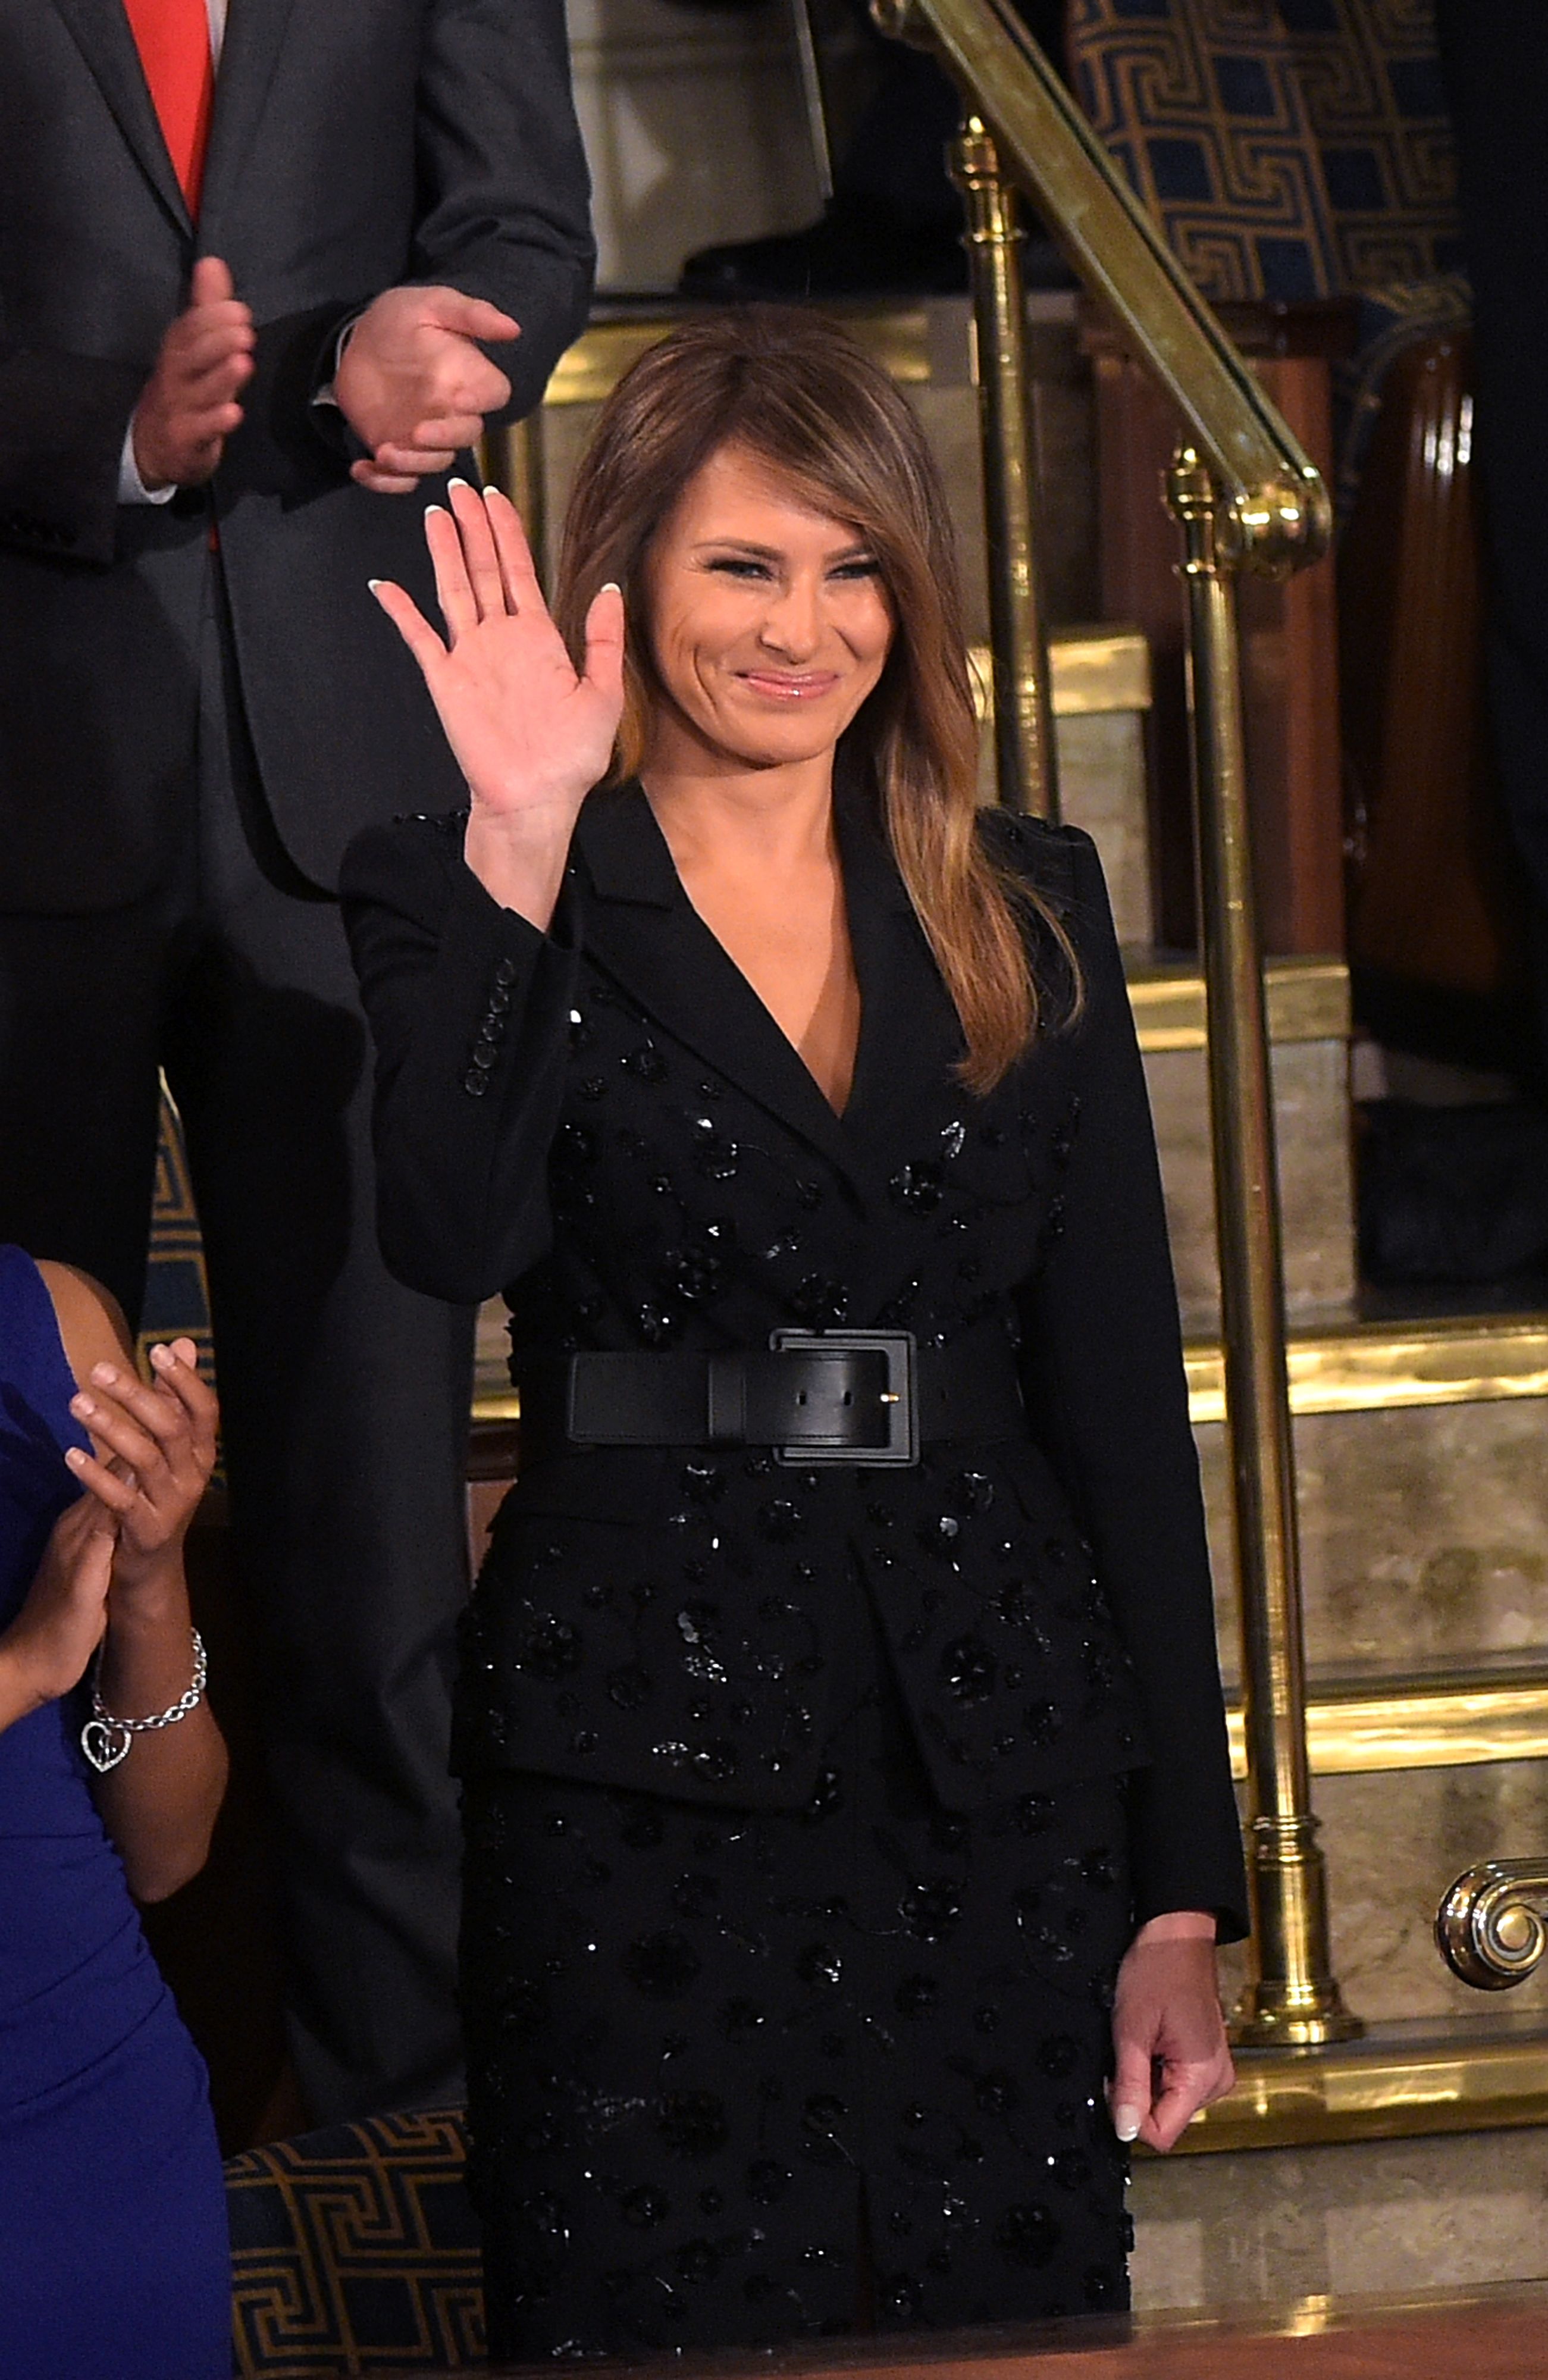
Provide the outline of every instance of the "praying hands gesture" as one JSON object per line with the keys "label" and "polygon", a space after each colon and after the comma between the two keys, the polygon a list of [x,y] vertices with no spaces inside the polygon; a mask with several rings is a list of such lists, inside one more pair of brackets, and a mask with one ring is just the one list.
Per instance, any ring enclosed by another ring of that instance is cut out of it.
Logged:
{"label": "praying hands gesture", "polygon": [[373,581],[372,590],[417,662],[472,798],[464,857],[494,898],[543,930],[551,917],[576,817],[586,795],[607,772],[623,706],[624,636],[623,601],[617,586],[603,587],[587,613],[584,665],[578,672],[547,608],[518,515],[502,493],[454,480],[451,510],[428,507],[426,530],[446,634],[443,640],[404,589],[392,582]]}

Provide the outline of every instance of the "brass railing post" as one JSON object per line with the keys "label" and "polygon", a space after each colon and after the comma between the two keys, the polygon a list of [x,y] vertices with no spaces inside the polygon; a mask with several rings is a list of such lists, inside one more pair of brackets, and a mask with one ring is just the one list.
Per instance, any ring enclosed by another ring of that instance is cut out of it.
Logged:
{"label": "brass railing post", "polygon": [[1247,1840],[1256,1972],[1237,2010],[1233,2037],[1246,2046],[1324,2044],[1359,2034],[1331,1972],[1324,1867],[1310,1799],[1295,1478],[1286,1364],[1279,1214],[1269,1057],[1248,826],[1234,583],[1238,524],[1223,505],[1215,481],[1194,448],[1182,448],[1168,477],[1167,502],[1182,528],[1189,649],[1189,698],[1197,832],[1227,1404],[1242,1621],[1244,1726],[1249,1802]]}
{"label": "brass railing post", "polygon": [[982,443],[998,792],[1002,804],[1056,819],[1058,804],[1045,628],[1039,598],[1034,519],[1034,475],[1023,289],[1016,193],[1002,172],[995,140],[979,116],[970,114],[949,154],[952,178],[963,194],[974,310],[974,361]]}

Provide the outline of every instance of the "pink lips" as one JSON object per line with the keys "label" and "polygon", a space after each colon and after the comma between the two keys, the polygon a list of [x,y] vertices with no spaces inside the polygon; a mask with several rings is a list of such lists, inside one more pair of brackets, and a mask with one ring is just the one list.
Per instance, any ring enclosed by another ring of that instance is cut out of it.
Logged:
{"label": "pink lips", "polygon": [[794,703],[815,699],[830,693],[839,682],[834,673],[788,674],[748,671],[740,674],[744,681],[756,691],[780,700]]}

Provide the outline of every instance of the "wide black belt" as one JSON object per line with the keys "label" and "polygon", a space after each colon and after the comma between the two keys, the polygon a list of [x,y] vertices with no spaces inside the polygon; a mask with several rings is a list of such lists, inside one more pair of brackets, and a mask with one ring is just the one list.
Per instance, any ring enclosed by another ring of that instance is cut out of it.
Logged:
{"label": "wide black belt", "polygon": [[1013,1351],[998,1323],[942,1349],[918,1346],[913,1334],[901,1331],[775,1331],[767,1348],[706,1352],[585,1351],[556,1363],[523,1364],[520,1374],[524,1461],[597,1447],[758,1448],[784,1462],[903,1465],[917,1462],[921,1443],[942,1439],[984,1439],[1020,1435],[1025,1421]]}

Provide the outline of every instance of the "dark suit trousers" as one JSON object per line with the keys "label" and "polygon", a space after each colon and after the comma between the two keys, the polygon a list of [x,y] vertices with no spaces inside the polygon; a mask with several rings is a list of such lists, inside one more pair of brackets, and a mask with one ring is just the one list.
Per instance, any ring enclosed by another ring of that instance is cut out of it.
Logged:
{"label": "dark suit trousers", "polygon": [[1548,382],[1548,217],[1542,205],[1542,131],[1548,117],[1548,44],[1542,9],[1531,0],[1439,0],[1437,19],[1448,98],[1457,141],[1463,229],[1474,296],[1477,378],[1476,441],[1483,490],[1491,717],[1504,796],[1528,879],[1533,918],[1532,952],[1542,1065],[1548,1073],[1548,443],[1543,434],[1543,391]]}
{"label": "dark suit trousers", "polygon": [[161,1063],[180,1107],[207,1252],[237,1574],[258,1668],[288,1911],[291,2048],[316,2119],[447,2099],[460,2091],[454,1985],[458,1851],[446,1747],[454,1623],[466,1592],[463,1480],[471,1360],[471,1315],[399,1287],[378,1257],[369,1135],[370,1051],[336,905],[302,881],[280,849],[258,785],[236,689],[218,565],[212,562],[200,642],[199,757],[177,859],[148,899],[82,919],[0,915],[0,1237],[91,1269],[136,1314],[143,1290]]}

